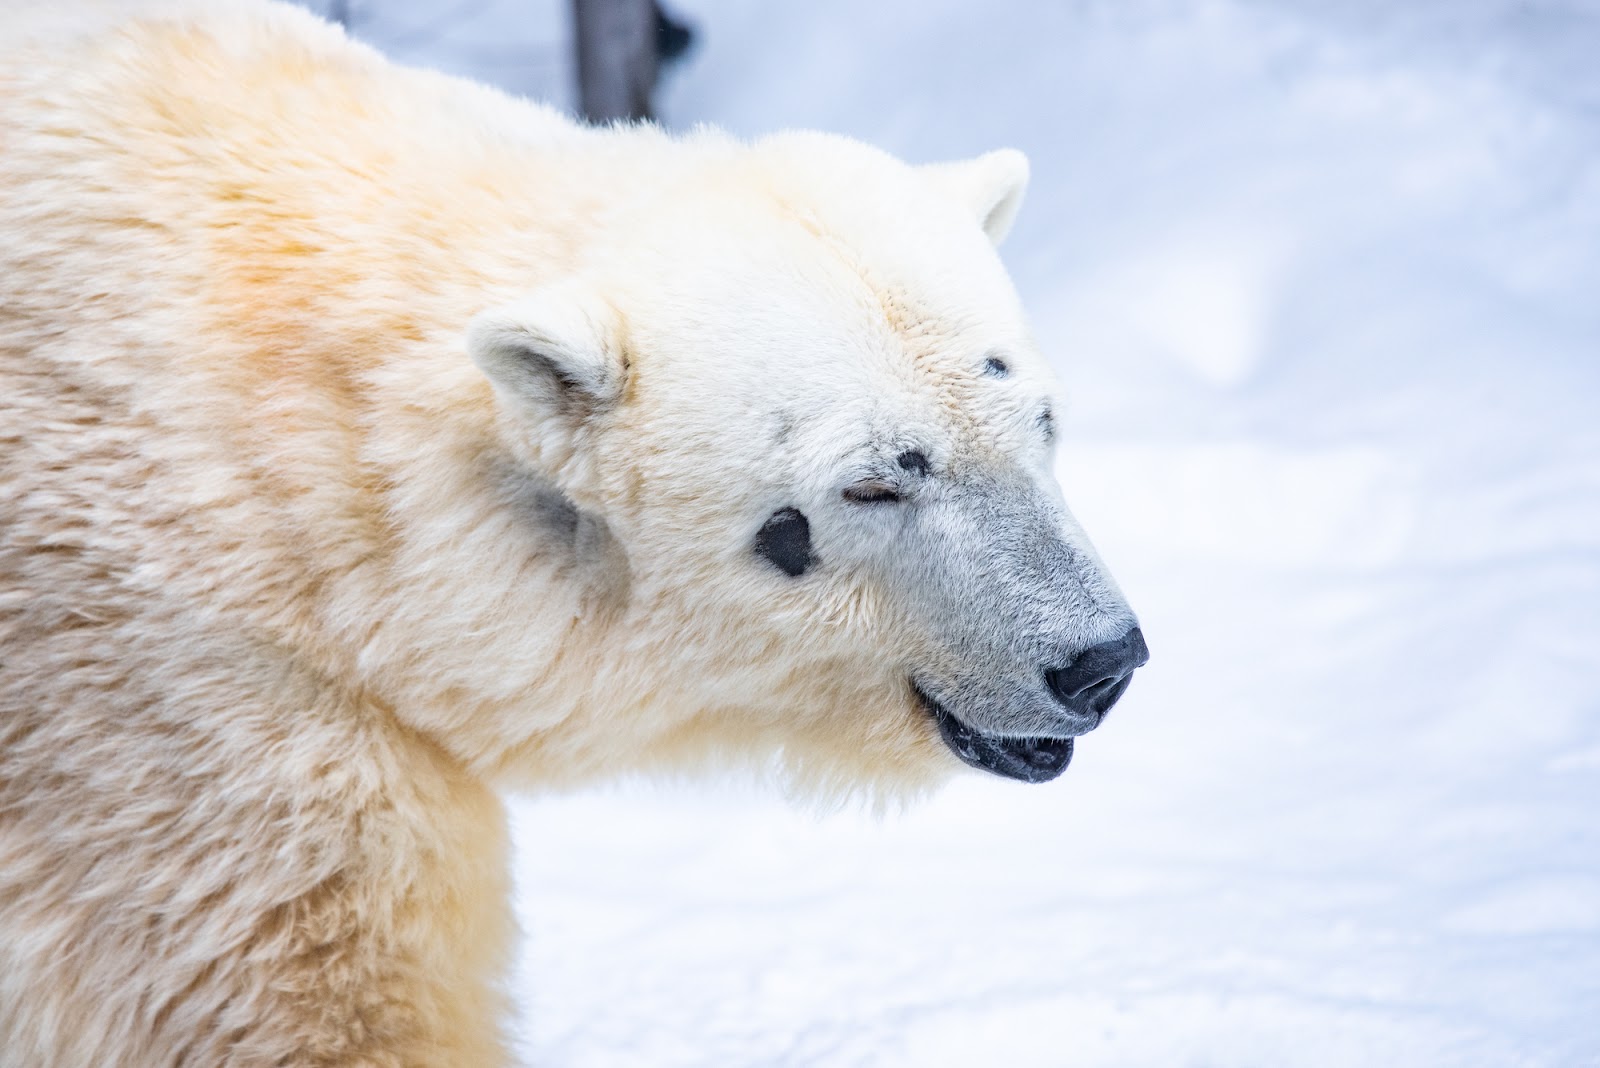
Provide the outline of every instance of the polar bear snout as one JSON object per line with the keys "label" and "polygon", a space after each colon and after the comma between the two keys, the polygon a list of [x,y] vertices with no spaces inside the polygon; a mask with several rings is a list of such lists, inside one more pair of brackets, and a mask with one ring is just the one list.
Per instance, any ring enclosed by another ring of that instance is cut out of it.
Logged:
{"label": "polar bear snout", "polygon": [[1127,689],[1133,672],[1149,660],[1149,652],[1140,629],[1136,625],[1119,638],[1093,646],[1077,656],[1066,666],[1046,671],[1045,677],[1049,690],[1060,706],[1082,725],[1084,733],[1096,727]]}

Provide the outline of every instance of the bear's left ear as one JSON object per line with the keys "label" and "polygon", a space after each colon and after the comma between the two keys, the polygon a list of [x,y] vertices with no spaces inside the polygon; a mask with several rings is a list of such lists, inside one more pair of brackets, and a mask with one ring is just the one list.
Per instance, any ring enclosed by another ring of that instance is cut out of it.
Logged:
{"label": "bear's left ear", "polygon": [[939,187],[956,196],[968,205],[993,243],[998,245],[1009,231],[1019,208],[1028,183],[1030,168],[1026,156],[1016,149],[999,149],[970,160],[926,165],[921,168]]}
{"label": "bear's left ear", "polygon": [[522,301],[483,312],[470,323],[467,335],[467,351],[502,396],[543,416],[579,418],[616,400],[621,395],[627,370],[615,310],[581,283],[564,283],[545,289]]}

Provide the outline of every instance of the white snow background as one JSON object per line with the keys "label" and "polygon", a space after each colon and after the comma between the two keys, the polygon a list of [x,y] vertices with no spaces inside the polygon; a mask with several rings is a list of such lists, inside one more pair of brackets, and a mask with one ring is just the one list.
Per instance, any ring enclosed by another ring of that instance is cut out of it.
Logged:
{"label": "white snow background", "polygon": [[[1031,155],[1035,181],[1004,256],[1071,394],[1058,467],[1068,497],[1139,612],[1154,655],[1106,726],[1083,741],[1065,778],[1038,788],[971,775],[904,816],[808,815],[765,793],[733,785],[628,786],[514,805],[523,960],[516,988],[528,1061],[568,1067],[1600,1065],[1600,6],[1591,0],[1066,0],[1030,3],[677,0],[700,31],[699,48],[661,96],[667,124],[715,123],[745,136],[793,126],[840,130],[921,162],[1013,144]],[[565,105],[569,100],[565,2],[356,0],[352,30],[403,61],[451,69]]]}

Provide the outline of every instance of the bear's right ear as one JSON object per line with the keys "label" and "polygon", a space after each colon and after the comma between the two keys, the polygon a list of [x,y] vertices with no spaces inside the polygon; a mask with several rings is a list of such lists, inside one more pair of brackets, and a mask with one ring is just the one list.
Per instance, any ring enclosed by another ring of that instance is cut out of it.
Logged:
{"label": "bear's right ear", "polygon": [[516,303],[483,312],[472,321],[467,332],[467,351],[504,399],[535,410],[538,414],[580,418],[615,401],[622,393],[627,364],[623,353],[615,309],[579,284],[557,285]]}
{"label": "bear's right ear", "polygon": [[1028,184],[1030,168],[1026,155],[1014,149],[999,149],[969,160],[923,165],[921,171],[942,188],[966,204],[992,242],[998,246],[1009,231],[1019,209]]}

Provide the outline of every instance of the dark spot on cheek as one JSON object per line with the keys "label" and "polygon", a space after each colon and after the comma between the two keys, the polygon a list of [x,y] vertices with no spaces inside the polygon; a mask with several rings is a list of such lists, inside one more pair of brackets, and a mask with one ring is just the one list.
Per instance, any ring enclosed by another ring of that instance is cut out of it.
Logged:
{"label": "dark spot on cheek", "polygon": [[773,424],[773,442],[775,446],[781,447],[787,445],[796,430],[797,421],[793,413],[786,410],[781,410],[775,413]]}
{"label": "dark spot on cheek", "polygon": [[930,466],[926,455],[919,450],[908,450],[901,453],[897,458],[897,463],[900,468],[919,475],[926,475]]}
{"label": "dark spot on cheek", "polygon": [[808,519],[795,508],[785,508],[774,513],[763,525],[756,535],[755,548],[757,553],[789,576],[798,577],[814,563]]}
{"label": "dark spot on cheek", "polygon": [[1055,435],[1055,422],[1051,406],[1046,403],[1037,418],[1037,422],[1044,434],[1047,441],[1054,441]]}

